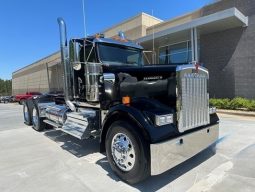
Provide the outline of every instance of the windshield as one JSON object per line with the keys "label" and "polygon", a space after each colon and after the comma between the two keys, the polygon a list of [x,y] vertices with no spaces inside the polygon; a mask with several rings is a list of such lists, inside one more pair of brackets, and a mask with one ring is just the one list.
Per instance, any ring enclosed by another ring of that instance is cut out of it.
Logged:
{"label": "windshield", "polygon": [[111,45],[105,44],[99,44],[99,56],[102,63],[106,63],[112,65],[127,65],[138,66],[142,65],[142,50],[130,47],[118,46],[110,44]]}

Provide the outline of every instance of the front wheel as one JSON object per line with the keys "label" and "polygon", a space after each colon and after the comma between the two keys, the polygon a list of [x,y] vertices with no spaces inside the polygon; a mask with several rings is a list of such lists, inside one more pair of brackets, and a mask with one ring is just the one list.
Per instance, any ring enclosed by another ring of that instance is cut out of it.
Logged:
{"label": "front wheel", "polygon": [[112,124],[107,133],[106,138],[106,152],[108,160],[113,171],[123,180],[130,184],[137,183],[145,179],[149,176],[150,172],[149,159],[149,146],[141,136],[136,130],[136,127],[126,122],[122,121],[117,121]]}
{"label": "front wheel", "polygon": [[39,112],[38,108],[36,104],[35,103],[32,109],[32,124],[33,128],[37,131],[43,131],[45,129],[46,125],[43,121],[44,120],[43,118],[39,116]]}

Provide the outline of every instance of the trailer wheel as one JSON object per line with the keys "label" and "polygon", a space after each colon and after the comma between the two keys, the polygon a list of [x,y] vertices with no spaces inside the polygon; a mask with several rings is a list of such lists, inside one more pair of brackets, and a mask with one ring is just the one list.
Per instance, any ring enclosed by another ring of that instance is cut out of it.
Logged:
{"label": "trailer wheel", "polygon": [[112,124],[109,129],[106,136],[106,152],[108,160],[112,169],[121,179],[130,184],[134,184],[139,182],[147,178],[150,174],[149,157],[150,159],[149,152],[149,147],[148,145],[136,130],[136,128],[130,124],[126,122],[122,121],[117,121]]}
{"label": "trailer wheel", "polygon": [[43,121],[44,119],[45,118],[41,118],[39,115],[39,111],[37,105],[34,105],[32,109],[32,124],[33,128],[37,131],[43,131],[45,129],[46,125]]}
{"label": "trailer wheel", "polygon": [[23,111],[24,123],[28,125],[32,125],[32,123],[31,114],[30,114],[27,102],[24,102],[23,105]]}

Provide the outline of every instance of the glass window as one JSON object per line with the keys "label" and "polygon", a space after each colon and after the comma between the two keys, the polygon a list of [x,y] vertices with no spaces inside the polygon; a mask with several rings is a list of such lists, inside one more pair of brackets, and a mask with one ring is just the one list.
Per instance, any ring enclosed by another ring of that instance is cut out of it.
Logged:
{"label": "glass window", "polygon": [[181,52],[179,53],[170,55],[169,58],[169,64],[181,64],[188,63],[188,59],[187,52]]}
{"label": "glass window", "polygon": [[143,60],[142,59],[142,52],[140,49],[132,48],[133,47],[118,46],[109,44],[99,44],[99,52],[100,58],[103,63],[107,63],[111,65],[142,65]]}
{"label": "glass window", "polygon": [[96,62],[95,52],[95,48],[91,46],[86,46],[86,50],[85,48],[86,53],[86,57],[88,62]]}
{"label": "glass window", "polygon": [[187,52],[187,42],[182,42],[184,43],[180,43],[172,45],[169,46],[170,52],[170,54],[175,54],[185,52]]}
{"label": "glass window", "polygon": [[185,41],[187,42],[182,42],[180,43],[167,46],[159,48],[159,64],[183,64],[191,62],[192,58],[191,45],[190,41]]}
{"label": "glass window", "polygon": [[168,57],[169,53],[168,46],[164,47],[159,48],[159,63],[162,64],[168,64]]}

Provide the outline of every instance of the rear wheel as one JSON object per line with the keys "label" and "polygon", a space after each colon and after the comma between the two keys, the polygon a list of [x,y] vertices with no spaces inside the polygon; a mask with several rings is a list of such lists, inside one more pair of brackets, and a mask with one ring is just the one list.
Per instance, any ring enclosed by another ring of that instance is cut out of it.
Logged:
{"label": "rear wheel", "polygon": [[132,125],[126,122],[122,121],[117,121],[112,124],[107,133],[106,138],[106,152],[108,160],[112,169],[120,178],[128,183],[132,184],[137,183],[147,178],[150,173],[148,145]]}
{"label": "rear wheel", "polygon": [[43,121],[45,119],[39,116],[39,111],[37,105],[34,105],[32,109],[32,122],[33,128],[37,131],[43,131],[45,129],[46,125]]}
{"label": "rear wheel", "polygon": [[19,102],[20,105],[23,105],[24,101],[24,99],[21,99]]}
{"label": "rear wheel", "polygon": [[23,111],[24,123],[28,125],[32,125],[32,123],[31,114],[30,114],[27,102],[24,102],[23,105]]}

